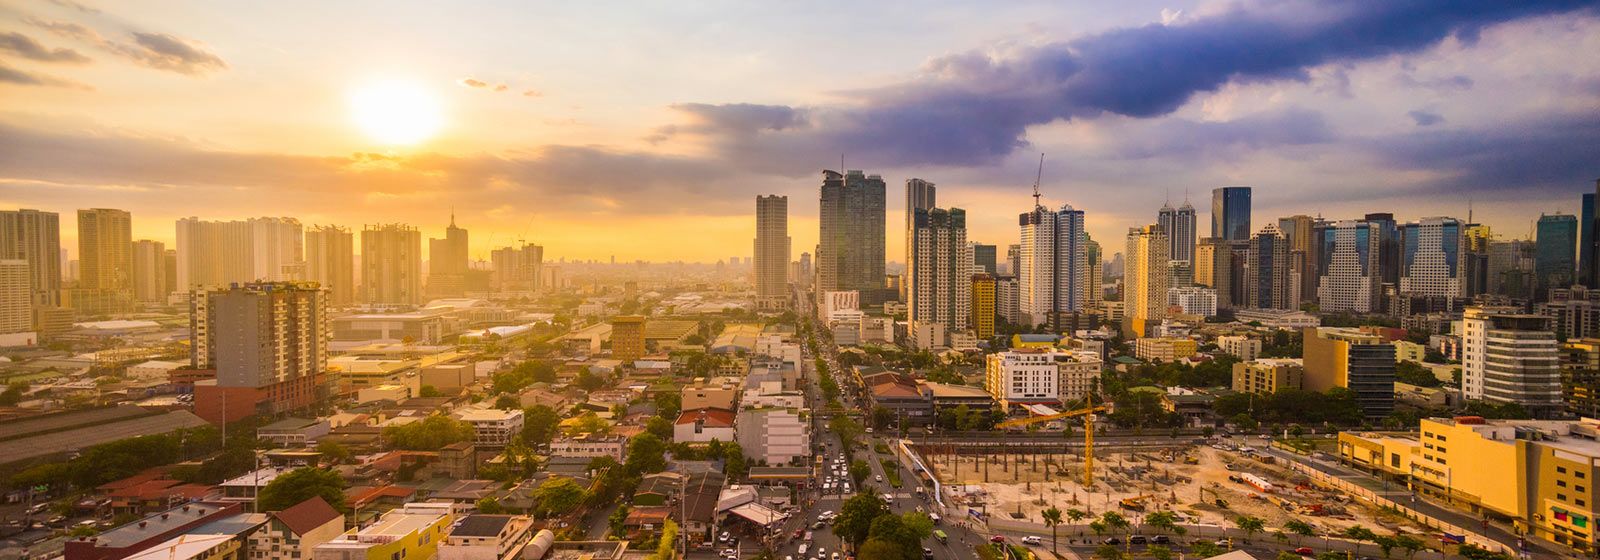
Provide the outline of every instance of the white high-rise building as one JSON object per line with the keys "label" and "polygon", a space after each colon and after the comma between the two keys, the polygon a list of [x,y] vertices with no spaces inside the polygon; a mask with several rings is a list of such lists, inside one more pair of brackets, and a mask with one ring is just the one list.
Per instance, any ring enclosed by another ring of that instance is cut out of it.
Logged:
{"label": "white high-rise building", "polygon": [[1322,272],[1317,284],[1317,298],[1321,311],[1328,312],[1370,313],[1378,310],[1381,293],[1382,272],[1379,266],[1379,244],[1381,232],[1379,224],[1363,221],[1345,220],[1330,224],[1318,224],[1312,229],[1318,261],[1316,269]]}
{"label": "white high-rise building", "polygon": [[1087,311],[1083,286],[1091,281],[1089,277],[1088,238],[1084,231],[1084,212],[1063,204],[1060,210],[1053,211],[1041,206],[1019,216],[1020,242],[1018,262],[1019,312],[1021,317],[1032,325],[1053,323],[1057,314]]}
{"label": "white high-rise building", "polygon": [[61,293],[65,253],[60,244],[59,217],[57,213],[26,209],[0,211],[0,259],[22,259],[29,263],[29,288],[34,305],[59,307]]}
{"label": "white high-rise building", "polygon": [[1157,322],[1166,316],[1169,282],[1168,252],[1170,245],[1160,225],[1149,225],[1142,227],[1129,229],[1126,243],[1124,281],[1124,313],[1126,318],[1148,323]]}
{"label": "white high-rise building", "polygon": [[1560,344],[1551,326],[1552,318],[1542,315],[1524,314],[1511,307],[1475,307],[1467,307],[1463,313],[1462,354],[1462,393],[1465,398],[1519,404],[1535,414],[1542,416],[1561,410],[1562,402],[1560,359]]}
{"label": "white high-rise building", "polygon": [[1005,407],[1024,404],[1056,404],[1084,399],[1091,392],[1103,365],[1098,354],[1094,352],[1036,348],[1019,348],[988,355],[986,367],[985,389]]}
{"label": "white high-rise building", "polygon": [[1013,325],[1021,323],[1025,320],[1020,316],[1019,305],[1019,284],[1014,276],[998,276],[995,280],[996,313],[998,317]]}
{"label": "white high-rise building", "polygon": [[756,197],[756,236],[754,242],[754,274],[758,304],[765,308],[781,308],[789,296],[788,275],[790,263],[791,242],[787,228],[787,196],[772,195]]}
{"label": "white high-rise building", "polygon": [[133,242],[133,280],[134,296],[136,300],[146,303],[164,302],[170,290],[166,283],[165,267],[166,259],[165,245],[161,242],[149,240],[138,240]]}
{"label": "white high-rise building", "polygon": [[361,233],[362,300],[366,303],[412,305],[420,303],[422,296],[421,250],[421,234],[415,227],[402,224],[368,225]]}
{"label": "white high-rise building", "polygon": [[1399,290],[1403,294],[1418,296],[1432,296],[1450,298],[1462,297],[1465,293],[1465,275],[1461,274],[1461,259],[1465,243],[1465,227],[1461,221],[1453,218],[1435,217],[1400,225],[1401,264]]}
{"label": "white high-rise building", "polygon": [[1217,293],[1214,289],[1195,286],[1187,287],[1173,287],[1168,289],[1168,305],[1181,308],[1184,314],[1197,315],[1207,317],[1217,315]]}
{"label": "white high-rise building", "polygon": [[270,217],[231,221],[212,221],[191,217],[176,221],[178,285],[171,289],[187,291],[199,286],[223,286],[235,283],[291,281],[303,279],[305,274],[302,225],[296,219]]}
{"label": "white high-rise building", "polygon": [[355,286],[354,273],[354,247],[353,234],[349,229],[333,225],[312,226],[304,232],[304,251],[306,259],[306,280],[317,282],[326,290],[328,305],[336,307],[348,306],[354,303]]}
{"label": "white high-rise building", "polygon": [[919,347],[925,349],[947,338],[948,333],[965,331],[970,312],[971,282],[971,249],[966,240],[965,212],[961,209],[914,209],[909,235],[915,252],[908,254],[906,280],[908,321],[915,332],[938,331],[931,337],[918,336]]}

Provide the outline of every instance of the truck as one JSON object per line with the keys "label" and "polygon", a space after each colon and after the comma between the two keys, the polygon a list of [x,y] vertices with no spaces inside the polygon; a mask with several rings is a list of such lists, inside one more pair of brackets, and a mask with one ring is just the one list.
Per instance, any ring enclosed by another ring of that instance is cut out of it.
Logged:
{"label": "truck", "polygon": [[941,524],[941,517],[936,513],[929,513],[928,516],[933,524],[937,525]]}
{"label": "truck", "polygon": [[948,543],[948,538],[945,532],[941,530],[937,530],[933,531],[934,537],[940,542],[946,544]]}

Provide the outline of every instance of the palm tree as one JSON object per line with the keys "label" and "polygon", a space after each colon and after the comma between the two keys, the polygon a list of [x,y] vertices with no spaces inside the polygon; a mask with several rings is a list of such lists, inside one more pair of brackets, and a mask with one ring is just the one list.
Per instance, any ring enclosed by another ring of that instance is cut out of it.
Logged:
{"label": "palm tree", "polygon": [[1052,553],[1056,553],[1056,539],[1057,535],[1056,528],[1062,523],[1063,517],[1063,512],[1055,506],[1050,507],[1041,513],[1044,524],[1051,528],[1052,532]]}

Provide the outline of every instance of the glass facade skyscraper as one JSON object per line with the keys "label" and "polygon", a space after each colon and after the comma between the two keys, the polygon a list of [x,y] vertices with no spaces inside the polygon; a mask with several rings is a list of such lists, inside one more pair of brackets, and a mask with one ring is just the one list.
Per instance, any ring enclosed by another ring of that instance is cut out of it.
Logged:
{"label": "glass facade skyscraper", "polygon": [[1236,186],[1213,189],[1211,236],[1228,240],[1241,241],[1251,239],[1251,214],[1252,192],[1251,187]]}

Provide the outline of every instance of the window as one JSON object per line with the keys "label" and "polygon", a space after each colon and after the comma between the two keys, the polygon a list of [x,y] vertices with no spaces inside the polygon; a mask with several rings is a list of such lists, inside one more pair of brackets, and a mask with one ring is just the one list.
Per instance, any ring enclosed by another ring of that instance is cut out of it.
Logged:
{"label": "window", "polygon": [[1556,466],[1556,472],[1559,473],[1564,474],[1568,472],[1566,468],[1558,466],[1557,468]]}
{"label": "window", "polygon": [[1556,483],[1556,486],[1565,488],[1567,485],[1566,481],[1562,480],[1558,480]]}

